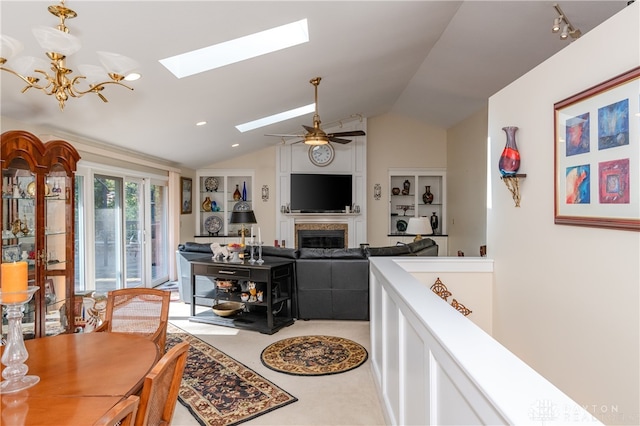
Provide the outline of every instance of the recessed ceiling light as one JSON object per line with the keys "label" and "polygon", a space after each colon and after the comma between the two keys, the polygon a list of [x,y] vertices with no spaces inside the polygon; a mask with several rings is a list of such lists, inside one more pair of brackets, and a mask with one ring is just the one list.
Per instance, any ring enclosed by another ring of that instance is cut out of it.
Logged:
{"label": "recessed ceiling light", "polygon": [[207,124],[207,121],[200,121],[196,123],[196,126],[202,126]]}
{"label": "recessed ceiling light", "polygon": [[244,132],[286,120],[292,118],[298,117],[315,111],[315,103],[313,103],[308,105],[300,107],[255,120],[235,126],[240,132]]}
{"label": "recessed ceiling light", "polygon": [[182,78],[255,57],[304,43],[309,41],[307,18],[299,21],[277,27],[189,52],[160,60],[159,62],[163,65],[178,78]]}
{"label": "recessed ceiling light", "polygon": [[239,145],[239,143],[234,143],[236,144],[232,144],[232,147],[238,147]]}

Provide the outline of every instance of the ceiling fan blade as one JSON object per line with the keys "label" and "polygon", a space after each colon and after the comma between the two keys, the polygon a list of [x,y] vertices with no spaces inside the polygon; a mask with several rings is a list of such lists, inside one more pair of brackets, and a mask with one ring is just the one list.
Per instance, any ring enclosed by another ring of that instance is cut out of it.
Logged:
{"label": "ceiling fan blade", "polygon": [[265,134],[265,136],[269,136],[284,137],[304,137],[304,135],[294,134]]}
{"label": "ceiling fan blade", "polygon": [[352,140],[336,138],[334,137],[329,137],[328,139],[332,142],[342,144],[346,144],[352,142]]}
{"label": "ceiling fan blade", "polygon": [[313,133],[315,129],[312,127],[304,125],[301,126],[309,133]]}
{"label": "ceiling fan blade", "polygon": [[329,134],[328,136],[330,137],[355,136],[364,136],[366,135],[365,131],[357,130],[355,131],[337,132]]}

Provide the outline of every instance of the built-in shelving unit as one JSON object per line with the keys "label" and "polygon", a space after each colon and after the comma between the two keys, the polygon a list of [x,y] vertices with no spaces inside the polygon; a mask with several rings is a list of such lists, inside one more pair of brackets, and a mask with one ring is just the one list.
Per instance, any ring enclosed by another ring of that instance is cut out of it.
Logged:
{"label": "built-in shelving unit", "polygon": [[[447,256],[446,217],[446,169],[435,169],[425,168],[423,169],[389,169],[389,209],[388,234],[390,245],[399,242],[410,242],[415,237],[407,235],[405,231],[411,217],[423,217],[431,219],[435,214],[437,218],[438,225],[434,230],[434,235],[430,236],[439,246],[439,256]],[[428,191],[433,197],[424,196]]]}
{"label": "built-in shelving unit", "polygon": [[246,169],[204,169],[198,171],[196,180],[194,208],[196,212],[196,226],[195,237],[197,242],[212,242],[227,243],[239,241],[240,236],[241,224],[229,224],[231,212],[235,209],[253,209],[253,197],[254,171]]}

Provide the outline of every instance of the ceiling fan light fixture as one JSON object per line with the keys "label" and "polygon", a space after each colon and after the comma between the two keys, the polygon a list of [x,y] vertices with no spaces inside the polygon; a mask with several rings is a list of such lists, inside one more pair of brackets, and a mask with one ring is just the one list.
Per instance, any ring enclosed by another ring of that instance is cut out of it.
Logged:
{"label": "ceiling fan light fixture", "polygon": [[317,136],[313,135],[315,136],[306,136],[304,140],[304,143],[308,145],[315,145],[313,146],[320,145],[324,145],[329,143],[328,137],[324,136]]}

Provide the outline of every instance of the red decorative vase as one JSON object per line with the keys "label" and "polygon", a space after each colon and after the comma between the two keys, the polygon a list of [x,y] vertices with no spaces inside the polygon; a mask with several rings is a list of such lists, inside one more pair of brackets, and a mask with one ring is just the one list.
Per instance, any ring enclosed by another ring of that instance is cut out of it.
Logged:
{"label": "red decorative vase", "polygon": [[511,126],[502,128],[506,132],[507,142],[499,160],[499,170],[502,176],[514,176],[520,168],[520,155],[516,143],[515,134],[519,127]]}

